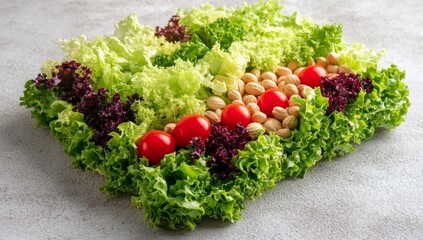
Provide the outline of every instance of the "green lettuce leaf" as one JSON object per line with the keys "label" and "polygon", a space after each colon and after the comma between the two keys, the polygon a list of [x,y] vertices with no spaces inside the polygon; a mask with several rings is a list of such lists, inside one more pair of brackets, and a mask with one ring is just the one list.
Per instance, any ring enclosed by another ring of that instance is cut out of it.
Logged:
{"label": "green lettuce leaf", "polygon": [[176,60],[180,59],[184,61],[188,61],[194,64],[199,60],[204,57],[209,50],[209,48],[199,39],[197,35],[194,34],[191,41],[185,42],[180,45],[178,49],[177,47],[173,52],[169,53],[158,54],[152,57],[152,61],[155,66],[167,67],[174,66]]}
{"label": "green lettuce leaf", "polygon": [[124,100],[133,93],[131,83],[132,75],[137,72],[141,71],[144,66],[151,65],[150,58],[157,53],[159,47],[163,45],[168,46],[167,42],[162,38],[158,38],[154,36],[155,31],[153,27],[139,24],[136,15],[130,15],[117,24],[114,35],[110,36],[97,36],[91,41],[87,40],[86,36],[82,35],[80,37],[69,40],[62,40],[58,43],[64,51],[68,54],[65,58],[67,60],[75,60],[89,67],[92,71],[92,85],[97,88],[103,87],[109,90],[112,94],[118,92]]}
{"label": "green lettuce leaf", "polygon": [[48,126],[49,122],[57,118],[57,111],[51,108],[52,103],[59,99],[56,93],[50,89],[38,89],[34,84],[32,80],[28,80],[25,84],[25,88],[23,94],[23,95],[20,99],[20,105],[24,106],[27,108],[31,109],[31,114],[32,118],[34,118],[36,122],[36,126],[44,125],[42,126]]}
{"label": "green lettuce leaf", "polygon": [[198,66],[199,69],[204,69],[208,72],[214,77],[212,83],[207,85],[207,86],[211,88],[214,94],[221,95],[227,91],[232,90],[237,88],[237,81],[245,71],[249,58],[237,51],[231,51],[227,52],[222,50],[219,45],[215,45],[204,57],[204,58],[199,61]]}
{"label": "green lettuce leaf", "polygon": [[385,55],[385,51],[381,51],[376,53],[374,50],[367,49],[362,43],[354,43],[346,46],[341,50],[337,52],[340,54],[340,63],[347,66],[354,72],[358,73],[362,73],[368,71],[368,69],[376,68],[377,70],[379,60]]}
{"label": "green lettuce leaf", "polygon": [[199,30],[195,32],[206,46],[211,49],[214,45],[218,43],[222,49],[227,50],[231,45],[234,42],[243,40],[246,34],[245,29],[241,25],[232,23],[229,19],[225,18],[220,18],[215,21],[211,23],[200,28]]}
{"label": "green lettuce leaf", "polygon": [[274,188],[276,182],[282,180],[285,176],[284,168],[286,159],[283,147],[280,143],[280,138],[273,133],[269,135],[261,135],[254,141],[248,143],[242,151],[240,151],[238,156],[234,158],[233,163],[241,171],[237,175],[234,183],[241,192],[243,196],[252,200],[262,195],[264,191]]}
{"label": "green lettuce leaf", "polygon": [[210,186],[210,176],[208,169],[204,160],[191,161],[189,157],[190,152],[182,150],[177,153],[167,154],[158,167],[151,167],[141,163],[130,168],[130,173],[134,175],[134,181],[139,190],[139,195],[132,198],[133,205],[144,210],[145,217],[149,222],[151,226],[157,226],[173,230],[185,228],[193,230],[204,215],[205,210],[201,203],[204,199]]}
{"label": "green lettuce leaf", "polygon": [[[205,113],[205,99],[210,95],[205,86],[211,85],[211,76],[205,75],[203,70],[194,66],[189,62],[185,62],[179,59],[175,63],[173,67],[164,68],[153,66],[146,67],[143,72],[140,72],[134,75],[132,81],[132,91],[136,92],[143,97],[143,102],[137,106],[142,109],[150,109],[149,113],[155,114],[151,123],[153,128],[159,129],[163,129],[164,125],[170,122],[174,122],[186,115],[195,113],[200,114]],[[136,106],[133,110],[137,112]]]}
{"label": "green lettuce leaf", "polygon": [[220,18],[225,18],[232,11],[223,6],[219,7],[215,7],[210,4],[205,4],[200,7],[191,7],[193,8],[183,10],[181,9],[178,10],[178,15],[180,18],[179,24],[188,26],[188,33],[192,34],[198,31],[202,27],[211,23]]}
{"label": "green lettuce leaf", "polygon": [[112,137],[107,144],[109,150],[105,152],[105,159],[99,170],[100,174],[105,175],[106,182],[104,186],[102,186],[100,190],[107,193],[111,196],[115,196],[121,192],[126,192],[137,193],[137,189],[132,180],[133,176],[128,169],[132,165],[137,164],[139,161],[136,152],[136,142],[143,134],[147,132],[149,126],[148,122],[143,122],[142,124],[138,125],[132,122],[126,122],[119,125],[118,128],[119,132],[113,132],[110,134]]}

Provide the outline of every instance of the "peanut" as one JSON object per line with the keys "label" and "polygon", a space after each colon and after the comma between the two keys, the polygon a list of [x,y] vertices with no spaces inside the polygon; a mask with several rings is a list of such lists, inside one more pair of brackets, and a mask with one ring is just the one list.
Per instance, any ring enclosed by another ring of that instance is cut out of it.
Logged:
{"label": "peanut", "polygon": [[239,79],[237,81],[238,90],[242,96],[243,94],[244,96],[245,90],[245,84],[243,80]]}
{"label": "peanut", "polygon": [[282,91],[286,94],[288,98],[295,94],[299,94],[298,87],[297,89],[296,85],[289,83],[284,86]]}
{"label": "peanut", "polygon": [[216,124],[220,123],[221,119],[220,118],[215,112],[211,111],[206,111],[204,115],[204,116],[211,122],[209,123]]}
{"label": "peanut", "polygon": [[278,89],[280,90],[284,90],[283,89],[286,85],[287,84],[286,81],[281,81],[278,85]]}
{"label": "peanut", "polygon": [[277,131],[277,130],[282,128],[282,126],[281,122],[274,118],[267,118],[265,122],[263,124],[264,129],[268,132],[273,131],[273,132]]}
{"label": "peanut", "polygon": [[323,57],[318,57],[316,60],[316,65],[317,65],[325,69],[326,69],[327,65],[327,59]]}
{"label": "peanut", "polygon": [[291,130],[288,128],[282,128],[276,131],[276,135],[282,138],[283,139],[285,139],[291,137]]}
{"label": "peanut", "polygon": [[282,124],[283,128],[295,129],[297,127],[298,123],[298,119],[294,116],[291,115],[287,117],[283,120]]}
{"label": "peanut", "polygon": [[226,104],[223,99],[217,96],[212,96],[208,98],[206,102],[208,107],[213,110],[222,109],[226,106]]}
{"label": "peanut", "polygon": [[300,96],[304,97],[302,98],[307,98],[307,94],[308,88],[311,92],[312,88],[307,85],[303,85],[301,84],[297,86],[298,90],[299,90]]}
{"label": "peanut", "polygon": [[258,82],[258,78],[256,77],[257,76],[251,73],[244,73],[241,78],[245,83],[256,82]]}
{"label": "peanut", "polygon": [[242,100],[242,98],[241,93],[237,90],[229,90],[227,93],[229,99],[232,100]]}
{"label": "peanut", "polygon": [[257,103],[257,98],[253,95],[252,95],[246,94],[248,95],[244,95],[242,99],[245,104],[249,104],[251,102]]}
{"label": "peanut", "polygon": [[215,109],[215,113],[219,118],[220,119],[221,119],[222,111],[222,109],[217,109],[216,111]]}
{"label": "peanut", "polygon": [[277,88],[277,87],[276,83],[273,80],[267,79],[263,80],[261,83],[262,85],[266,90],[271,89]]}
{"label": "peanut", "polygon": [[276,84],[280,84],[279,83],[286,80],[286,76],[282,76],[280,77],[276,80]]}
{"label": "peanut", "polygon": [[255,122],[253,122],[249,124],[248,123],[247,127],[246,127],[249,133],[249,134],[252,138],[256,138],[257,137],[261,134],[265,132],[265,130],[262,124]]}
{"label": "peanut", "polygon": [[278,120],[283,121],[287,116],[288,118],[289,114],[285,108],[279,107],[278,106],[273,108],[272,113],[275,119],[276,118]]}
{"label": "peanut", "polygon": [[298,106],[291,106],[293,107],[288,107],[287,110],[289,114],[290,115],[294,116],[298,118],[300,117],[300,112],[299,114],[300,107]]}
{"label": "peanut", "polygon": [[267,117],[265,113],[258,111],[257,111],[253,113],[252,118],[251,117],[252,122],[263,123],[266,121]]}
{"label": "peanut", "polygon": [[250,82],[245,85],[245,91],[249,94],[256,96],[260,95],[265,92],[265,88],[260,84],[256,82]]}
{"label": "peanut", "polygon": [[340,59],[340,55],[336,53],[332,52],[328,54],[327,58],[328,64],[333,65],[339,65]]}
{"label": "peanut", "polygon": [[278,66],[276,69],[276,75],[279,77],[284,76],[288,76],[286,75],[292,74],[292,70],[290,68],[281,66]]}
{"label": "peanut", "polygon": [[263,80],[269,79],[275,82],[277,80],[277,76],[272,72],[269,71],[265,72],[261,75],[261,77]]}
{"label": "peanut", "polygon": [[300,80],[298,76],[294,74],[289,74],[291,75],[287,75],[286,78],[285,82],[288,84],[300,85],[298,84],[300,84]]}
{"label": "peanut", "polygon": [[327,76],[330,80],[338,76],[338,74],[336,73],[329,73]]}
{"label": "peanut", "polygon": [[253,74],[257,77],[258,80],[261,76],[261,74],[259,69],[255,68],[256,69],[253,69],[249,72]]}
{"label": "peanut", "polygon": [[289,63],[288,61],[287,67],[293,72],[297,69],[299,68],[299,63],[295,61],[290,61]]}
{"label": "peanut", "polygon": [[164,130],[166,132],[170,134],[172,134],[173,131],[176,125],[175,123],[169,123],[165,125]]}
{"label": "peanut", "polygon": [[241,100],[233,100],[232,103],[243,105],[245,105],[245,103]]}
{"label": "peanut", "polygon": [[328,73],[338,73],[339,69],[340,68],[336,65],[328,65],[326,69]]}
{"label": "peanut", "polygon": [[258,105],[256,104],[258,103],[251,102],[246,105],[247,108],[250,112],[252,114],[258,111],[260,111],[260,109]]}
{"label": "peanut", "polygon": [[339,73],[343,73],[347,74],[351,73],[351,69],[347,66],[345,65],[340,65],[338,71]]}
{"label": "peanut", "polygon": [[305,67],[301,67],[297,69],[294,71],[294,74],[298,76],[300,72],[304,69],[305,69]]}

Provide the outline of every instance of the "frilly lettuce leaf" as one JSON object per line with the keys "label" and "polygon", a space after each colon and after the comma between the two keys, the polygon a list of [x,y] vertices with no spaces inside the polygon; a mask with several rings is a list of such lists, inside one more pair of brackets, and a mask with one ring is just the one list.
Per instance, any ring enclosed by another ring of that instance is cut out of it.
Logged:
{"label": "frilly lettuce leaf", "polygon": [[188,33],[193,33],[198,31],[202,27],[211,23],[220,18],[224,18],[232,11],[223,6],[219,7],[215,7],[210,4],[205,4],[200,7],[193,7],[189,9],[184,10],[180,9],[178,11],[178,16],[180,17],[180,21],[179,21],[181,25],[186,25],[188,28]]}
{"label": "frilly lettuce leaf", "polygon": [[20,105],[24,106],[31,109],[31,114],[32,118],[34,118],[36,122],[36,126],[45,125],[43,126],[48,126],[49,122],[57,118],[57,112],[51,108],[52,103],[59,99],[56,93],[50,89],[38,89],[34,84],[32,80],[28,80],[25,84],[25,88],[23,94],[23,96],[19,99],[21,100]]}
{"label": "frilly lettuce leaf", "polygon": [[285,176],[284,167],[286,159],[283,147],[280,143],[280,138],[273,133],[269,135],[261,135],[254,141],[248,143],[242,151],[240,151],[238,156],[234,158],[233,164],[241,171],[236,177],[234,183],[240,190],[243,196],[252,200],[256,197],[261,196],[265,190],[272,189],[275,185],[276,182],[282,180]]}
{"label": "frilly lettuce leaf", "polygon": [[174,153],[166,155],[158,167],[151,167],[144,164],[136,165],[130,168],[130,173],[134,175],[134,182],[139,190],[139,196],[132,198],[133,205],[144,209],[145,217],[152,226],[159,226],[165,228],[174,230],[184,228],[194,229],[196,225],[205,214],[205,210],[201,203],[207,194],[207,191],[210,187],[210,176],[204,160],[189,161],[190,151],[181,151],[177,154]]}
{"label": "frilly lettuce leaf", "polygon": [[[150,113],[154,114],[154,118],[151,123],[153,127],[159,129],[169,122],[174,122],[186,115],[196,113],[200,114],[206,111],[204,101],[210,95],[205,86],[211,85],[211,76],[206,74],[200,68],[194,67],[192,63],[183,61],[178,59],[173,67],[164,68],[153,66],[146,67],[143,72],[140,72],[134,75],[132,81],[132,91],[136,92],[143,97],[143,102],[137,106],[143,109],[151,109]],[[136,107],[132,109],[136,111]]]}
{"label": "frilly lettuce leaf", "polygon": [[199,60],[204,57],[204,56],[210,49],[200,40],[196,34],[194,34],[191,41],[185,42],[181,44],[171,52],[159,53],[152,57],[152,61],[155,66],[167,67],[174,66],[176,60],[180,59],[184,61],[188,61],[194,64]]}
{"label": "frilly lettuce leaf", "polygon": [[243,40],[246,34],[245,30],[240,24],[236,24],[232,22],[227,18],[219,18],[211,23],[200,28],[200,29],[194,33],[199,36],[202,41],[207,47],[211,49],[215,44],[219,44],[222,49],[227,50],[231,45],[234,42]]}
{"label": "frilly lettuce leaf", "polygon": [[109,150],[105,152],[105,158],[103,163],[99,168],[100,174],[104,175],[107,183],[101,187],[101,191],[105,192],[112,196],[116,195],[120,192],[128,192],[135,193],[138,191],[132,181],[132,176],[128,169],[131,165],[137,164],[139,161],[136,152],[136,142],[148,129],[148,122],[137,125],[132,122],[126,122],[118,125],[119,132],[113,132],[110,134],[112,137],[107,144]]}
{"label": "frilly lettuce leaf", "polygon": [[216,95],[220,95],[224,93],[228,90],[236,89],[237,85],[237,81],[245,71],[249,58],[237,51],[231,51],[227,52],[222,50],[219,45],[215,45],[198,63],[198,68],[202,69],[206,69],[210,74],[214,76],[213,81],[208,87],[210,87]]}
{"label": "frilly lettuce leaf", "polygon": [[340,63],[349,67],[353,72],[360,73],[366,72],[369,69],[378,67],[378,63],[381,57],[385,55],[385,51],[376,52],[367,48],[361,43],[354,43],[346,46],[341,50],[337,52],[340,54]]}
{"label": "frilly lettuce leaf", "polygon": [[72,105],[64,101],[59,100],[54,102],[51,106],[57,113],[57,118],[49,123],[50,128],[52,133],[65,148],[65,152],[73,158],[72,164],[76,167],[92,171],[96,171],[104,159],[104,149],[96,145],[91,141],[92,131],[84,121],[84,115],[78,112],[74,112],[72,109]]}
{"label": "frilly lettuce leaf", "polygon": [[156,54],[158,48],[163,45],[168,46],[164,38],[158,38],[154,36],[155,31],[153,27],[139,24],[136,15],[130,15],[117,24],[115,34],[111,36],[97,36],[91,41],[87,40],[86,36],[82,35],[80,37],[69,40],[60,40],[59,45],[68,55],[64,58],[70,60],[75,60],[87,66],[93,71],[92,80],[93,85],[98,88],[102,87],[106,88],[113,93],[118,92],[124,99],[132,93],[130,84],[133,73],[138,72],[146,65],[151,65],[150,58]]}

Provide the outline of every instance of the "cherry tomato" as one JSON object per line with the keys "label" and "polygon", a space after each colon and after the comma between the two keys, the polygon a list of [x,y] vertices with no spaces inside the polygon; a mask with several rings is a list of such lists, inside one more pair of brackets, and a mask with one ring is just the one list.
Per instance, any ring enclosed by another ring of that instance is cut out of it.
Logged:
{"label": "cherry tomato", "polygon": [[195,137],[199,137],[202,139],[206,139],[209,135],[211,131],[211,125],[209,121],[206,117],[196,114],[191,114],[193,115],[188,115],[181,119],[176,125],[172,133],[178,145],[185,147],[190,144],[190,141]]}
{"label": "cherry tomato", "polygon": [[222,124],[230,129],[235,129],[238,122],[239,123],[245,127],[251,122],[251,115],[249,110],[243,105],[236,103],[232,103],[225,107],[222,112],[221,118],[221,122]]}
{"label": "cherry tomato", "polygon": [[265,113],[268,117],[273,117],[272,111],[274,107],[278,106],[281,107],[285,108],[289,106],[289,100],[287,96],[281,91],[276,89],[269,89],[259,96],[258,101],[257,103],[259,107],[261,112]]}
{"label": "cherry tomato", "polygon": [[173,136],[163,131],[153,130],[148,132],[137,142],[137,146],[138,156],[147,158],[150,164],[156,164],[160,162],[166,154],[174,152],[176,147],[176,143]]}
{"label": "cherry tomato", "polygon": [[313,88],[322,86],[321,79],[322,76],[326,76],[327,74],[325,69],[319,66],[311,66],[307,67],[300,72],[298,76],[301,82],[301,84],[304,84],[309,86]]}

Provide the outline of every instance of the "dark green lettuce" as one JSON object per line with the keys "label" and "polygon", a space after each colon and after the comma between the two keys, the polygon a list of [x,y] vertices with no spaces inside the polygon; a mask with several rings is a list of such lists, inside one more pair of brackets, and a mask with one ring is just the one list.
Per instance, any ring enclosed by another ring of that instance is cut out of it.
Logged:
{"label": "dark green lettuce", "polygon": [[162,160],[159,166],[146,166],[145,161],[130,168],[130,173],[134,175],[133,180],[139,190],[139,196],[135,196],[131,199],[135,207],[143,208],[145,217],[149,222],[151,226],[157,226],[173,230],[185,228],[194,229],[196,225],[205,214],[205,209],[201,204],[210,188],[210,175],[205,161],[200,159],[193,162],[190,159],[190,152],[184,150],[177,153],[169,154]]}
{"label": "dark green lettuce", "polygon": [[32,118],[34,118],[36,122],[36,126],[44,125],[42,126],[48,126],[49,122],[57,118],[57,114],[56,110],[51,108],[52,103],[59,99],[56,93],[50,89],[38,89],[34,84],[33,80],[29,80],[25,83],[25,87],[23,95],[20,99],[21,100],[20,105],[24,106],[27,108],[31,109],[31,114]]}

